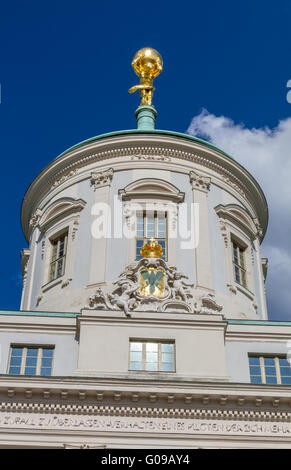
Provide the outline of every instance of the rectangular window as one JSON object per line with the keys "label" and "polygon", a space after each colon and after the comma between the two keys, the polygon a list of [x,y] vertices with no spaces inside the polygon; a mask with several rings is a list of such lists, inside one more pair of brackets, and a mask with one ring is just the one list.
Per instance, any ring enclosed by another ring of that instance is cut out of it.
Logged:
{"label": "rectangular window", "polygon": [[10,350],[10,357],[8,370],[8,374],[15,375],[32,375],[51,376],[52,370],[52,366],[54,350],[52,346],[41,347],[29,345],[25,346],[13,345]]}
{"label": "rectangular window", "polygon": [[130,340],[130,370],[135,371],[147,371],[170,372],[175,372],[175,346],[174,342],[153,342],[149,340]]}
{"label": "rectangular window", "polygon": [[246,280],[245,257],[245,249],[240,246],[236,242],[232,241],[232,251],[233,255],[232,262],[233,260],[234,277],[235,281],[240,284],[244,287],[247,287]]}
{"label": "rectangular window", "polygon": [[269,356],[249,356],[249,364],[251,383],[262,384],[282,384],[291,385],[291,366],[289,362],[286,357],[282,356]]}
{"label": "rectangular window", "polygon": [[67,232],[55,238],[50,240],[51,244],[51,257],[49,273],[49,278],[48,282],[49,282],[63,276],[65,269],[66,256],[67,248],[68,232]]}
{"label": "rectangular window", "polygon": [[140,254],[140,250],[145,243],[149,242],[151,238],[154,238],[157,243],[161,245],[163,250],[163,254],[162,259],[167,260],[167,220],[166,213],[162,213],[154,211],[156,212],[137,214],[136,239],[136,259],[139,260],[143,257]]}

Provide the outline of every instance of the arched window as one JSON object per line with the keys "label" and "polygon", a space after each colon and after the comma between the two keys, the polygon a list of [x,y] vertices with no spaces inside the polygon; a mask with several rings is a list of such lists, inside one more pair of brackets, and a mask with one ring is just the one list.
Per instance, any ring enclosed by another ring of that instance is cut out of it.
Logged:
{"label": "arched window", "polygon": [[82,199],[65,198],[61,198],[49,205],[42,214],[39,223],[39,228],[41,233],[42,255],[44,262],[42,288],[42,293],[57,284],[61,282],[63,286],[67,285],[72,280],[73,272],[73,261],[74,253],[73,246],[77,230],[79,223],[80,211],[84,208],[86,204]]}
{"label": "arched window", "polygon": [[129,234],[128,255],[128,261],[137,260],[141,258],[140,251],[144,243],[153,238],[162,246],[163,252],[163,259],[169,260],[175,264],[175,239],[178,210],[178,204],[184,200],[184,194],[175,186],[169,182],[154,178],[144,178],[129,184],[123,189],[119,190],[119,195],[123,202],[123,210],[126,220]]}

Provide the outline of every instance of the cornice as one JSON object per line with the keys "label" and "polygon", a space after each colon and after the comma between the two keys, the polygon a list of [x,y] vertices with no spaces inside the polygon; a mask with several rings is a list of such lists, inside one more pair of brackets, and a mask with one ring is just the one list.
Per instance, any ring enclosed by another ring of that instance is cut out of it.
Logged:
{"label": "cornice", "polygon": [[5,331],[34,332],[48,333],[61,334],[67,333],[68,334],[75,334],[76,328],[76,319],[71,317],[42,316],[27,316],[23,315],[19,316],[1,314],[0,319],[0,331]]}
{"label": "cornice", "polygon": [[284,331],[286,332],[262,331],[235,331],[227,330],[226,337],[226,341],[239,341],[248,342],[246,341],[257,342],[265,341],[274,342],[282,342],[286,343],[286,341],[290,341],[290,332]]}
{"label": "cornice", "polygon": [[279,418],[291,421],[291,408],[290,387],[247,384],[197,382],[173,381],[165,382],[160,380],[114,379],[97,378],[92,380],[83,377],[77,378],[42,377],[37,379],[33,377],[14,377],[1,375],[0,380],[0,388],[1,400],[0,411],[23,411],[63,413],[117,414],[122,412],[125,417],[129,413],[142,413],[146,416],[162,416],[173,417],[237,419],[275,420]]}
{"label": "cornice", "polygon": [[159,326],[166,326],[174,329],[179,328],[208,329],[222,330],[224,335],[226,333],[227,323],[223,321],[223,317],[220,312],[212,315],[205,313],[198,314],[188,313],[181,313],[177,314],[168,312],[167,313],[163,312],[158,314],[154,312],[131,311],[130,317],[125,317],[122,311],[117,311],[109,312],[99,310],[95,311],[91,310],[82,309],[82,314],[77,317],[77,333],[79,330],[81,322],[82,323],[112,324],[113,321],[115,326],[123,327],[127,328],[135,324],[137,325],[158,327]]}
{"label": "cornice", "polygon": [[[79,175],[81,170],[88,165],[113,159],[121,159],[129,168],[134,161],[139,164],[151,157],[153,161],[160,162],[160,158],[165,158],[168,169],[175,163],[171,159],[177,159],[200,165],[217,173],[222,180],[250,202],[256,212],[265,233],[267,224],[268,212],[265,197],[259,185],[250,174],[242,166],[219,151],[208,147],[199,142],[187,141],[178,137],[161,135],[138,134],[138,135],[115,136],[107,139],[84,144],[84,146],[72,150],[50,163],[35,179],[26,192],[22,207],[22,224],[24,232],[27,236],[28,222],[33,214],[37,209],[42,199],[57,186],[56,182],[61,184],[68,179],[74,181]],[[113,162],[109,165],[115,170]]]}

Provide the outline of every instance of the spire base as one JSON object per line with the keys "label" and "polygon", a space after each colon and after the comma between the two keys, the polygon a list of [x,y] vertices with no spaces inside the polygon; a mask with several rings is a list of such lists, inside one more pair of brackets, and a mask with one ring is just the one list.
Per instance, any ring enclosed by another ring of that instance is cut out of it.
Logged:
{"label": "spire base", "polygon": [[153,106],[149,105],[142,105],[137,108],[135,115],[137,123],[137,128],[140,130],[154,130],[155,128],[155,123],[157,115],[157,111],[156,110]]}

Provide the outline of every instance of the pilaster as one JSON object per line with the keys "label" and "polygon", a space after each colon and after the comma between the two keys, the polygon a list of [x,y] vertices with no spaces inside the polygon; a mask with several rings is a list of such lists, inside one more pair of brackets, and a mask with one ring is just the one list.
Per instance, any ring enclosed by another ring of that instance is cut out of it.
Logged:
{"label": "pilaster", "polygon": [[190,171],[189,176],[192,187],[192,202],[199,205],[199,237],[197,245],[195,249],[195,259],[197,288],[200,288],[212,291],[212,278],[210,242],[208,216],[209,218],[208,207],[208,199],[207,201],[208,192],[211,182],[211,178],[199,174],[193,171]]}
{"label": "pilaster", "polygon": [[[89,285],[105,282],[106,274],[106,262],[107,250],[108,232],[110,221],[110,189],[113,177],[113,169],[111,168],[105,170],[91,173],[91,184],[94,190],[94,198],[91,213],[91,215],[96,217],[92,225],[91,237],[91,257]],[[98,231],[102,229],[103,233],[102,236],[95,234],[94,226],[95,222],[98,226]]]}

